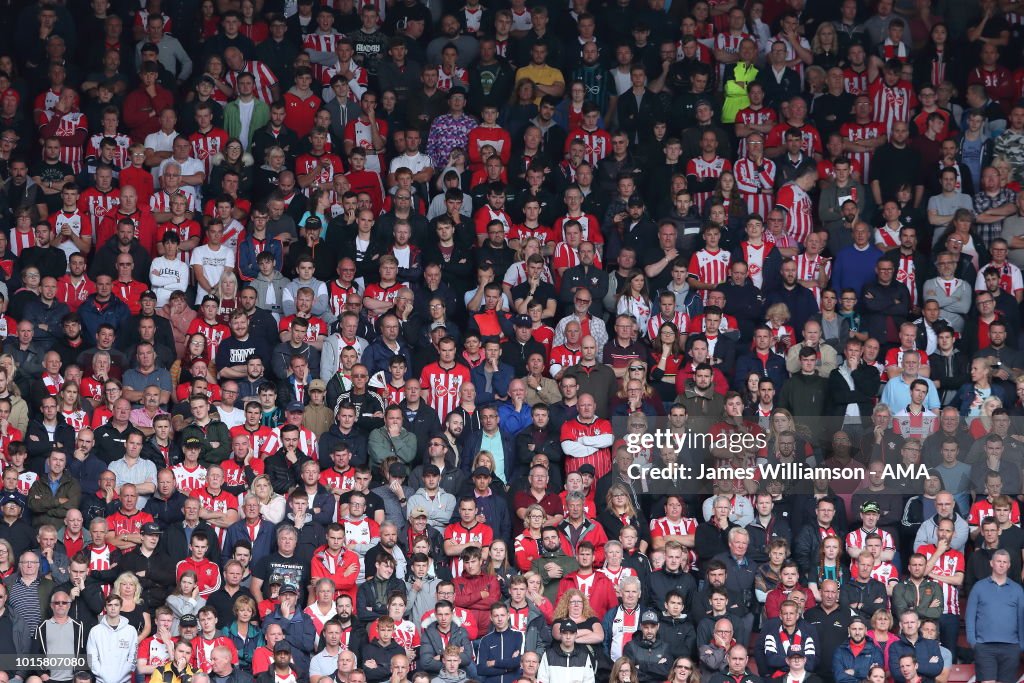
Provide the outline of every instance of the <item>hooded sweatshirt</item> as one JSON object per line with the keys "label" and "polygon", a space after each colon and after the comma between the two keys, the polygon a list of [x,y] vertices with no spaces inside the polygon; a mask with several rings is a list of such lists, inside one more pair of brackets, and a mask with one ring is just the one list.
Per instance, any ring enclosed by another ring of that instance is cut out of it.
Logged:
{"label": "hooded sweatshirt", "polygon": [[122,615],[117,625],[112,627],[104,617],[90,632],[86,649],[92,671],[98,683],[129,683],[136,666],[138,633]]}

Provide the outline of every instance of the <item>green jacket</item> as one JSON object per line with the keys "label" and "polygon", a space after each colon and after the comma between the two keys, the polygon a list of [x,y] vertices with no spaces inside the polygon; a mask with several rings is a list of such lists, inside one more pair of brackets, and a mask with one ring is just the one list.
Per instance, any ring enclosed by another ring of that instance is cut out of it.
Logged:
{"label": "green jacket", "polygon": [[[81,500],[81,488],[78,482],[65,470],[58,484],[56,494],[52,493],[47,476],[41,476],[33,483],[28,493],[27,502],[29,508],[33,514],[33,525],[37,528],[48,523],[58,528],[63,526],[65,516],[70,509],[77,509]],[[66,498],[68,502],[62,503],[58,502],[60,498]]]}
{"label": "green jacket", "polygon": [[373,430],[370,434],[368,441],[369,461],[370,467],[375,469],[387,458],[393,455],[398,457],[402,462],[411,467],[417,457],[417,441],[414,434],[403,428],[397,437],[389,437],[386,426]]}
{"label": "green jacket", "polygon": [[[575,558],[566,554],[560,547],[557,551],[548,551],[544,550],[538,558],[534,559],[530,569],[540,575],[544,584],[543,594],[553,604],[557,601],[560,579],[577,570],[579,566]],[[548,562],[553,562],[562,568],[562,576],[558,578],[550,577],[544,567]]]}
{"label": "green jacket", "polygon": [[[205,429],[193,423],[185,427],[181,433],[181,443],[183,444],[189,439],[194,437],[200,440],[203,445],[199,457],[199,461],[203,466],[220,465],[222,461],[228,458],[230,453],[231,439],[229,429],[224,423],[216,419],[212,419]],[[211,443],[218,443],[215,448]]]}
{"label": "green jacket", "polygon": [[913,609],[921,619],[938,620],[943,611],[943,593],[941,585],[937,582],[926,577],[919,587],[915,586],[908,577],[897,583],[893,588],[891,599],[895,614],[900,614],[909,609]]}
{"label": "green jacket", "polygon": [[[269,106],[257,98],[254,102],[254,106],[248,132],[247,140],[241,140],[245,149],[249,150],[254,133],[265,126],[270,120],[270,113]],[[229,137],[240,138],[242,131],[240,109],[237,98],[224,106],[224,127]],[[255,166],[259,167],[264,161],[263,159],[255,160]]]}

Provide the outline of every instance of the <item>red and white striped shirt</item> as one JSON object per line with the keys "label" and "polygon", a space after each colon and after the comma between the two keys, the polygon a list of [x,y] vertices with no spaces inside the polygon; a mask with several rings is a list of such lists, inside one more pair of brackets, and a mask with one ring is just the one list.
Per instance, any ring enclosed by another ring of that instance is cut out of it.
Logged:
{"label": "red and white striped shirt", "polygon": [[[951,549],[945,552],[934,565],[931,574],[935,576],[952,577],[959,573],[965,573],[965,561],[963,553],[957,550]],[[942,582],[938,582],[942,585],[943,599],[943,614],[960,615],[960,607],[959,590],[957,586]],[[934,544],[929,544],[918,547],[916,552],[923,554],[928,560],[935,554],[936,548]]]}
{"label": "red and white striped shirt", "polygon": [[205,133],[197,131],[189,136],[193,152],[192,156],[203,162],[205,173],[209,176],[212,168],[213,158],[222,152],[228,141],[227,131],[214,127]]}
{"label": "red and white striped shirt", "polygon": [[844,89],[850,94],[856,96],[868,93],[868,72],[866,68],[862,71],[856,71],[848,66],[843,71],[843,75]]}
{"label": "red and white striped shirt", "polygon": [[[250,60],[244,63],[242,71],[252,74],[255,80],[254,93],[255,97],[269,105],[274,101],[273,87],[278,83],[278,78],[265,63],[257,60]],[[240,72],[228,72],[225,77],[225,81],[237,91],[237,79]]]}
{"label": "red and white striped shirt", "polygon": [[[732,162],[716,154],[710,161],[701,156],[690,159],[687,163],[686,170],[687,177],[692,175],[701,180],[719,178],[723,172],[732,169]],[[711,196],[713,192],[694,192],[693,196],[699,214],[704,211],[704,206]]]}
{"label": "red and white striped shirt", "polygon": [[452,368],[444,369],[438,361],[430,364],[424,368],[421,374],[421,384],[428,392],[428,402],[439,415],[447,415],[455,410],[459,403],[459,392],[463,382],[471,382],[469,370],[463,365],[456,363]]}
{"label": "red and white striped shirt", "polygon": [[813,221],[812,202],[807,193],[794,183],[791,182],[782,187],[777,196],[776,205],[784,210],[786,214],[786,232],[797,244],[802,244],[813,229]]}
{"label": "red and white striped shirt", "polygon": [[[759,109],[755,109],[748,107],[740,110],[736,116],[736,123],[748,125],[761,125],[776,122],[778,117],[775,111],[769,107],[763,106]],[[741,159],[747,157],[747,144],[745,136],[739,140],[737,152],[737,158]]]}
{"label": "red and white striped shirt", "polygon": [[108,136],[101,134],[94,135],[89,139],[86,150],[86,156],[92,156],[99,157],[100,151],[100,143],[105,137],[109,137],[113,139],[117,145],[114,154],[113,161],[117,169],[121,169],[125,167],[129,164],[129,148],[131,144],[131,139],[128,135],[121,133],[115,133],[114,135]]}
{"label": "red and white striped shirt", "polygon": [[[855,142],[877,139],[887,134],[882,122],[876,121],[864,124],[852,122],[841,125],[840,133],[845,139]],[[861,181],[867,184],[870,164],[873,152],[848,152],[846,156],[861,163],[862,174]]]}
{"label": "red and white striped shirt", "polygon": [[771,210],[774,204],[773,191],[776,172],[776,166],[774,162],[768,159],[763,159],[759,165],[748,158],[740,158],[734,166],[737,189],[746,202],[748,212],[765,218]]}
{"label": "red and white striped shirt", "polygon": [[886,135],[891,135],[894,122],[898,121],[909,122],[911,110],[916,107],[918,103],[912,86],[909,82],[901,80],[892,86],[887,85],[882,78],[878,78],[868,86],[868,94],[872,101],[874,121],[884,124]]}
{"label": "red and white striped shirt", "polygon": [[[725,282],[727,278],[731,259],[729,252],[721,249],[712,252],[707,249],[702,249],[692,255],[689,265],[689,274],[697,276],[700,282],[712,284],[720,284]],[[705,302],[708,294],[712,290],[702,290]]]}
{"label": "red and white striped shirt", "polygon": [[577,128],[570,133],[566,141],[564,152],[567,152],[572,142],[576,140],[581,140],[585,146],[584,158],[595,167],[611,150],[611,136],[607,131],[600,129],[591,131],[581,128]]}
{"label": "red and white striped shirt", "polygon": [[690,318],[686,312],[675,311],[671,318],[667,319],[663,317],[660,313],[650,317],[647,327],[647,337],[652,340],[656,338],[662,325],[668,323],[674,324],[680,334],[685,334],[690,324]]}
{"label": "red and white striped shirt", "polygon": [[[149,202],[150,210],[154,213],[165,213],[170,212],[170,201],[172,196],[165,191],[160,191],[152,195]],[[192,212],[196,211],[195,202],[195,195],[179,190],[174,194],[186,197],[187,206],[186,210]],[[162,233],[157,236],[162,240]]]}
{"label": "red and white striped shirt", "polygon": [[89,187],[82,192],[79,199],[79,204],[84,213],[89,216],[91,230],[94,235],[98,233],[100,223],[107,214],[116,210],[120,203],[120,191],[116,188],[103,192],[93,187]]}
{"label": "red and white striped shirt", "polygon": [[[318,30],[303,37],[302,48],[305,50],[330,53],[334,53],[338,42],[344,37],[344,34],[332,30],[332,33],[322,33]],[[312,65],[314,81],[322,82],[324,73],[327,69],[324,65],[313,63]]]}

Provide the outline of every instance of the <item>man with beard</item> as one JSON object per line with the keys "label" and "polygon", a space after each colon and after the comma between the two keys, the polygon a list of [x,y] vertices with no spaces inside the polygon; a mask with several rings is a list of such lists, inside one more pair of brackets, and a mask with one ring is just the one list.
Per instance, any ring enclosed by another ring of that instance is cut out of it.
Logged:
{"label": "man with beard", "polygon": [[[100,223],[96,240],[97,249],[89,273],[94,279],[100,272],[116,277],[115,261],[118,253],[129,253],[133,258],[132,276],[135,280],[147,281],[150,262],[149,254],[151,250],[155,252],[152,242],[157,239],[157,229],[155,221],[149,209],[138,206],[138,194],[135,188],[129,185],[121,189],[119,205],[117,211],[109,211]],[[125,226],[130,226],[130,231],[123,231]]]}
{"label": "man with beard", "polygon": [[35,245],[23,250],[20,255],[20,261],[22,269],[30,267],[38,268],[42,278],[58,278],[63,276],[67,269],[67,257],[65,252],[52,244],[53,233],[50,224],[45,221],[40,221],[35,227]]}
{"label": "man with beard", "polygon": [[544,596],[553,603],[556,601],[561,579],[579,568],[577,560],[564,552],[558,530],[552,526],[547,526],[542,529],[541,548],[540,556],[534,560],[531,566],[533,571],[540,575],[544,584]]}
{"label": "man with beard", "polygon": [[849,637],[834,653],[832,659],[832,674],[836,683],[850,683],[866,679],[872,666],[883,666],[883,653],[874,642],[866,638],[867,626],[865,620],[861,617],[854,617],[848,628]]}

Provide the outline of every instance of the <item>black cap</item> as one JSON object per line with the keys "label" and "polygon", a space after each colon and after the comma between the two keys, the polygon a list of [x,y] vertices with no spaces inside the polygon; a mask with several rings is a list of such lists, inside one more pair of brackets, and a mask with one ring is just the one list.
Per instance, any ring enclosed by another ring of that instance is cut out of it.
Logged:
{"label": "black cap", "polygon": [[0,497],[0,507],[13,503],[18,505],[23,508],[25,507],[25,502],[19,494],[11,492]]}
{"label": "black cap", "polygon": [[659,623],[659,619],[658,615],[655,611],[651,610],[647,610],[642,613],[641,618],[641,624]]}
{"label": "black cap", "polygon": [[566,619],[559,624],[560,631],[564,633],[565,632],[569,632],[574,633],[578,632],[578,627],[576,623],[572,620]]}
{"label": "black cap", "polygon": [[513,317],[513,325],[516,327],[532,328],[532,322],[530,318],[526,315],[520,314]]}
{"label": "black cap", "polygon": [[274,653],[284,652],[291,653],[291,648],[287,640],[282,640],[275,644],[274,649]]}
{"label": "black cap", "polygon": [[185,614],[180,618],[179,623],[179,628],[194,627],[198,627],[198,621],[196,615],[192,614]]}
{"label": "black cap", "polygon": [[462,87],[457,86],[451,88],[448,93],[448,100],[457,95],[468,96],[468,93],[466,89]]}
{"label": "black cap", "polygon": [[202,441],[196,437],[192,437],[185,440],[183,444],[183,448],[202,448]]}
{"label": "black cap", "polygon": [[580,475],[589,474],[592,476],[596,476],[596,469],[593,465],[589,464],[585,464],[581,466],[577,470]]}
{"label": "black cap", "polygon": [[287,412],[304,412],[305,407],[303,403],[299,401],[294,401],[287,404],[286,409]]}
{"label": "black cap", "polygon": [[487,467],[479,466],[472,471],[472,477],[485,476],[493,479],[493,474],[491,470]]}
{"label": "black cap", "polygon": [[786,659],[797,657],[802,658],[807,657],[803,651],[802,645],[798,644],[791,644],[786,655]]}
{"label": "black cap", "polygon": [[428,464],[423,467],[422,472],[423,476],[440,476],[441,472],[437,466],[433,464]]}
{"label": "black cap", "polygon": [[298,586],[293,582],[289,580],[285,580],[281,585],[280,589],[279,594],[292,593],[299,594]]}
{"label": "black cap", "polygon": [[151,290],[146,290],[140,295],[140,299],[148,299],[157,300],[158,298],[156,294]]}
{"label": "black cap", "polygon": [[395,462],[390,465],[388,470],[389,476],[399,478],[404,478],[408,476],[408,471],[406,465],[400,462]]}
{"label": "black cap", "polygon": [[208,295],[204,296],[201,302],[201,305],[205,305],[205,303],[211,302],[215,303],[219,305],[219,301],[216,297],[208,294]]}
{"label": "black cap", "polygon": [[321,229],[323,226],[321,219],[315,215],[307,217],[307,218],[303,228],[308,229]]}
{"label": "black cap", "polygon": [[628,199],[627,203],[627,207],[641,207],[645,206],[643,199],[638,194],[634,194]]}
{"label": "black cap", "polygon": [[153,522],[149,522],[142,525],[140,531],[142,535],[158,535],[162,534],[162,529],[157,523]]}
{"label": "black cap", "polygon": [[139,52],[155,52],[159,53],[159,49],[157,45],[151,42],[147,42],[142,45]]}

